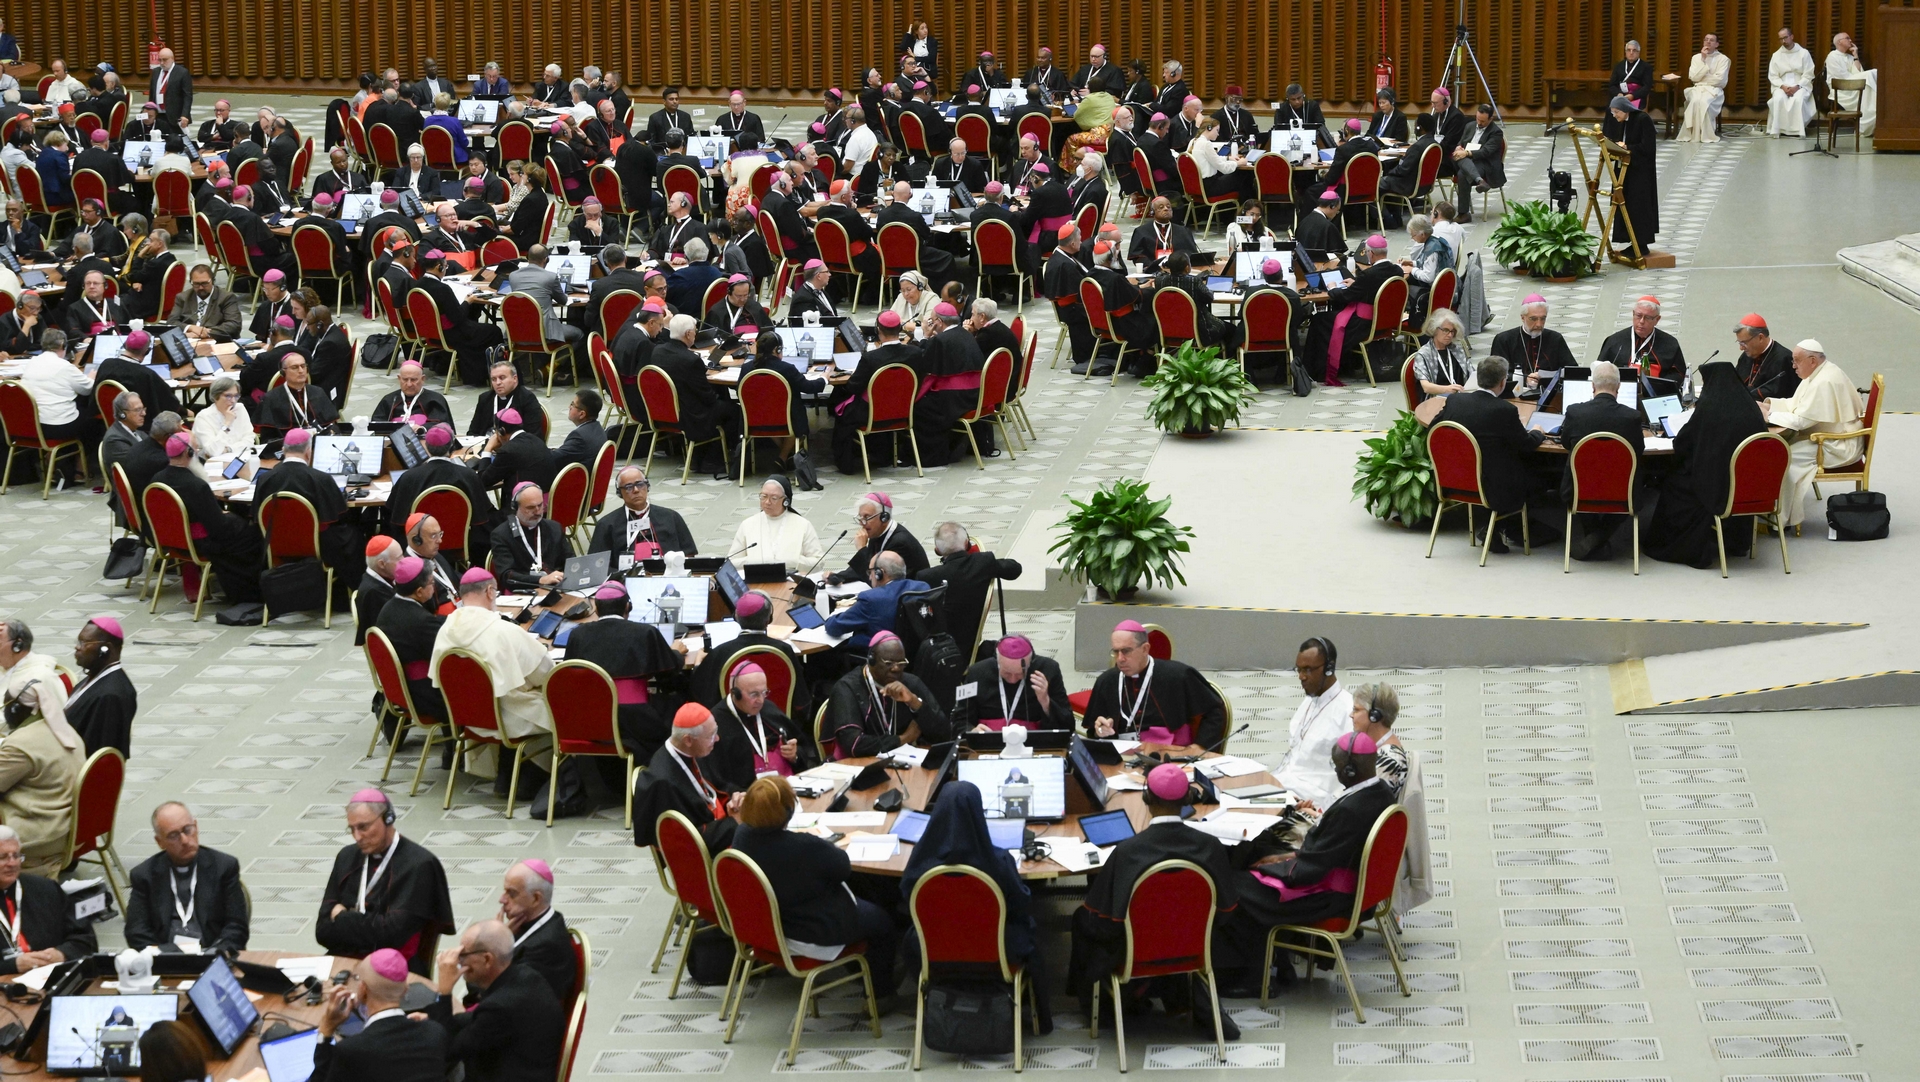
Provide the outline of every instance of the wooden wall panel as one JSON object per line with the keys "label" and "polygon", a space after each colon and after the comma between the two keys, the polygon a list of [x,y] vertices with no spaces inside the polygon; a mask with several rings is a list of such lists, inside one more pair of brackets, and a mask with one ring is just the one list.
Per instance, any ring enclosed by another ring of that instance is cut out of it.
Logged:
{"label": "wooden wall panel", "polygon": [[[1272,101],[1292,81],[1338,108],[1369,99],[1382,35],[1380,0],[1323,0],[1302,6],[1244,0],[942,0],[590,0],[158,0],[161,34],[205,86],[349,91],[359,72],[393,65],[413,76],[423,55],[435,55],[443,73],[458,78],[495,59],[523,86],[551,61],[570,74],[589,62],[621,72],[630,87],[686,86],[689,98],[720,98],[730,86],[744,85],[758,97],[812,100],[828,85],[856,90],[860,70],[872,63],[891,73],[900,35],[911,19],[930,14],[947,85],[971,66],[979,49],[992,49],[1009,71],[1023,71],[1043,43],[1069,71],[1083,62],[1089,44],[1103,42],[1116,62],[1144,58],[1157,78],[1164,59],[1179,58],[1195,91],[1213,101],[1227,84],[1241,84],[1257,103]],[[1479,0],[1385,0],[1385,38],[1403,99],[1424,100],[1447,63],[1455,12],[1464,12],[1476,55],[1498,102],[1507,109],[1538,112],[1547,70],[1610,68],[1627,37],[1635,37],[1658,72],[1683,71],[1703,32],[1717,31],[1735,64],[1728,97],[1734,107],[1758,107],[1766,98],[1765,66],[1780,25],[1790,26],[1818,60],[1837,29],[1860,37],[1869,65],[1893,62],[1876,50],[1870,0]],[[144,83],[145,43],[155,32],[139,0],[0,0],[0,10],[31,61],[63,56],[76,68],[109,59],[137,85]],[[1483,97],[1470,77],[1465,102]]]}

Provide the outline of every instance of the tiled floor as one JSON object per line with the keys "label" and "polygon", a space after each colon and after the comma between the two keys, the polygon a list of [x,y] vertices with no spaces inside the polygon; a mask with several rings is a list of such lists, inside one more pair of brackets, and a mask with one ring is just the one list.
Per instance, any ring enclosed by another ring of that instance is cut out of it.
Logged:
{"label": "tiled floor", "polygon": [[[1913,1076],[1909,959],[1920,945],[1901,904],[1911,897],[1910,790],[1876,753],[1911,710],[1644,720],[1614,717],[1603,669],[1348,671],[1396,683],[1405,701],[1400,734],[1425,756],[1439,898],[1407,916],[1412,999],[1400,998],[1376,938],[1352,952],[1369,1022],[1355,1025],[1344,991],[1327,978],[1283,990],[1266,1009],[1249,1000],[1227,1004],[1245,1034],[1221,1067],[1372,1080],[1818,1079]],[[309,950],[321,878],[343,836],[339,807],[346,794],[379,776],[382,758],[366,759],[368,676],[346,633],[297,617],[264,629],[194,624],[173,590],[152,618],[117,584],[94,579],[107,542],[100,498],[66,492],[43,504],[24,487],[0,500],[0,614],[29,619],[56,653],[90,612],[119,612],[133,630],[127,665],[143,694],[118,846],[129,862],[151,853],[144,815],[161,798],[185,797],[202,818],[205,842],[240,855],[257,908],[256,945]],[[393,763],[405,831],[442,855],[462,922],[489,914],[501,871],[517,856],[544,855],[558,870],[560,908],[592,937],[596,965],[582,1070],[591,1075],[906,1072],[912,1016],[895,1014],[875,1042],[843,996],[809,1025],[799,1060],[783,1065],[795,988],[784,979],[751,989],[737,1040],[721,1043],[715,990],[685,987],[668,1001],[666,974],[646,970],[669,907],[652,867],[609,809],[549,828],[524,816],[507,823],[484,786],[465,787],[443,814],[444,773],[428,767],[429,792],[404,797],[416,759],[410,746]],[[1834,245],[1903,231],[1858,195],[1920,175],[1910,159],[1787,160],[1788,143],[1735,139],[1711,148],[1662,146],[1664,246],[1681,259],[1677,270],[1544,287],[1578,356],[1591,354],[1638,294],[1658,292],[1689,351],[1705,357],[1741,311],[1770,310],[1790,340],[1813,333],[1896,374],[1913,372],[1904,349],[1920,320],[1823,267]],[[998,543],[1102,481],[1141,473],[1155,445],[1134,380],[1114,388],[1046,369],[1055,326],[1042,305],[1027,308],[1043,347],[1029,402],[1043,439],[1017,456],[877,479],[921,537],[949,516]],[[1265,427],[1377,428],[1391,418],[1398,394],[1359,386],[1300,399],[1265,388],[1246,421]],[[1277,761],[1299,691],[1288,671],[1213,672],[1252,728],[1234,751]],[[662,477],[655,498],[683,512],[710,551],[752,507],[753,490],[701,478],[683,488]],[[1150,1070],[1212,1070],[1211,1045],[1180,1023],[1130,1023],[1129,1065]],[[1093,1041],[1062,997],[1057,1032],[1030,1045],[1030,1071],[1112,1071],[1111,1032]],[[825,493],[799,495],[797,507],[833,534],[866,483],[827,472]],[[1547,138],[1516,131],[1509,166],[1517,196],[1544,196]],[[1072,615],[1063,611],[1008,614],[1049,655],[1071,657]],[[1494,271],[1486,284],[1497,328],[1536,285]],[[1043,896],[1050,950],[1060,960],[1071,892]],[[390,388],[385,374],[360,371],[349,417]],[[1007,1059],[962,1062],[930,1053],[927,1070],[1004,1070]],[[299,127],[318,131],[318,101],[296,100]],[[1838,304],[1805,305],[1808,286],[1835,289]],[[1762,215],[1770,241],[1763,251],[1748,243]],[[1911,379],[1893,384],[1894,403],[1912,402]],[[1804,270],[1739,269],[1761,263],[1816,265]]]}

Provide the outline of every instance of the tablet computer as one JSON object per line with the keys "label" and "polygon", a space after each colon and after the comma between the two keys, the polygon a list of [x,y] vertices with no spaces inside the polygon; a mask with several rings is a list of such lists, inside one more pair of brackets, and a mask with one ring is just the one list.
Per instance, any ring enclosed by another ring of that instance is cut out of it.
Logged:
{"label": "tablet computer", "polygon": [[1080,818],[1079,823],[1084,839],[1089,843],[1098,846],[1107,846],[1116,844],[1134,836],[1136,832],[1124,808]]}

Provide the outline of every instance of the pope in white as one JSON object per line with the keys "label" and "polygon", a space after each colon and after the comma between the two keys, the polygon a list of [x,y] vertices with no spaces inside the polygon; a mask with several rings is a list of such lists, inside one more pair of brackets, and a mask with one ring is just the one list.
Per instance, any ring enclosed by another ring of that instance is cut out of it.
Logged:
{"label": "pope in white", "polygon": [[1806,133],[1806,126],[1816,116],[1813,89],[1815,65],[1811,54],[1795,42],[1791,30],[1783,27],[1778,33],[1780,48],[1773,54],[1768,67],[1768,78],[1772,91],[1768,106],[1768,135],[1776,137],[1784,135],[1802,138]]}
{"label": "pope in white", "polygon": [[1827,359],[1823,346],[1811,338],[1798,343],[1793,350],[1793,367],[1801,382],[1791,399],[1766,399],[1763,405],[1769,424],[1791,430],[1791,459],[1782,483],[1781,497],[1788,526],[1800,525],[1804,518],[1804,503],[1818,465],[1843,466],[1858,460],[1864,451],[1864,438],[1854,434],[1863,430],[1864,400],[1847,375]]}
{"label": "pope in white", "polygon": [[[1692,84],[1685,89],[1682,124],[1677,135],[1678,141],[1719,142],[1720,138],[1715,129],[1716,120],[1723,106],[1731,65],[1730,59],[1721,51],[1717,34],[1704,34],[1700,51],[1692,59],[1687,78]],[[1676,73],[1667,73],[1662,79],[1676,82],[1681,77]]]}
{"label": "pope in white", "polygon": [[[494,608],[499,586],[493,575],[480,568],[470,568],[460,580],[458,607],[449,615],[436,636],[430,664],[434,686],[446,689],[441,674],[442,661],[455,648],[474,656],[485,666],[490,677],[502,733],[509,738],[528,741],[524,758],[539,762],[550,745],[553,724],[542,690],[554,665],[546,645],[530,632],[503,618]],[[484,756],[469,754],[466,767],[477,776],[488,777],[498,768]]]}
{"label": "pope in white", "polygon": [[[1833,37],[1833,49],[1827,56],[1825,62],[1826,75],[1833,98],[1841,108],[1860,112],[1859,132],[1863,136],[1872,136],[1876,127],[1877,81],[1877,69],[1864,69],[1860,59],[1858,46],[1847,32],[1840,32]],[[1866,86],[1860,90],[1845,90],[1831,89],[1833,79],[1863,78]]]}
{"label": "pope in white", "polygon": [[728,551],[741,563],[763,563],[784,562],[793,570],[801,570],[821,557],[824,551],[816,530],[809,520],[793,510],[790,484],[783,475],[775,475],[762,484],[759,497],[759,510],[744,520],[736,530]]}
{"label": "pope in white", "polygon": [[1341,734],[1352,731],[1352,695],[1337,679],[1337,648],[1327,639],[1316,637],[1303,644],[1296,656],[1296,674],[1307,697],[1297,710],[1289,726],[1290,746],[1275,776],[1282,787],[1322,808],[1345,789],[1332,768],[1331,751]]}

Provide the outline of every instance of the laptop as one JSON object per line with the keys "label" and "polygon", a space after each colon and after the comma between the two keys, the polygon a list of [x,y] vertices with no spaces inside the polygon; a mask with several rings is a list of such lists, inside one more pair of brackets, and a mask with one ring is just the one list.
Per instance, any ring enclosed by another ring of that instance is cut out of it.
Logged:
{"label": "laptop", "polygon": [[570,592],[578,592],[595,588],[609,580],[612,552],[600,551],[581,556],[568,557],[564,566],[561,588]]}
{"label": "laptop", "polygon": [[308,1082],[314,1068],[314,1054],[321,1035],[318,1029],[314,1028],[269,1041],[260,1042],[258,1049],[270,1082]]}
{"label": "laptop", "polygon": [[1664,395],[1655,397],[1643,397],[1640,403],[1649,425],[1660,429],[1663,418],[1680,413],[1683,409],[1679,395]]}
{"label": "laptop", "polygon": [[223,1057],[231,1057],[260,1017],[260,1013],[234,974],[231,966],[224,958],[216,956],[195,981],[187,994],[197,1016],[206,1032],[214,1041]]}
{"label": "laptop", "polygon": [[1235,280],[1228,276],[1209,276],[1206,281],[1208,289],[1215,293],[1231,292],[1235,287]]}
{"label": "laptop", "polygon": [[1083,837],[1088,843],[1098,846],[1114,845],[1134,836],[1136,832],[1126,810],[1118,809],[1096,815],[1082,816],[1078,821]]}
{"label": "laptop", "polygon": [[571,288],[583,288],[589,284],[593,257],[585,255],[549,255],[545,269],[561,276]]}
{"label": "laptop", "polygon": [[787,615],[797,629],[808,630],[823,626],[825,621],[816,607],[810,604],[788,604]]}
{"label": "laptop", "polygon": [[340,217],[343,222],[367,220],[379,214],[379,198],[371,193],[357,193],[344,196],[340,206]]}

